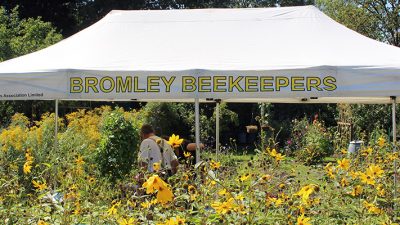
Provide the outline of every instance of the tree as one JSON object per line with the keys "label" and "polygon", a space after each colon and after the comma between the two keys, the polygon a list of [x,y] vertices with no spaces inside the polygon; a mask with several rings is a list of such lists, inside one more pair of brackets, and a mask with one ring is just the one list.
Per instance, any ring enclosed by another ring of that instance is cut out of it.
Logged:
{"label": "tree", "polygon": [[377,40],[400,47],[400,0],[316,0],[317,6],[329,16],[338,22],[364,35]]}
{"label": "tree", "polygon": [[[338,22],[368,37],[391,44],[395,46],[400,46],[399,38],[400,24],[400,0],[317,0],[317,6],[329,16]],[[391,127],[390,112],[391,108],[387,105],[365,105],[359,104],[350,106],[351,115],[351,119],[354,124],[356,129],[358,132],[363,131],[368,135],[376,129],[384,129],[389,130]]]}
{"label": "tree", "polygon": [[[4,7],[0,7],[0,61],[6,60],[36,51],[44,48],[61,40],[62,39],[62,35],[58,33],[51,23],[42,21],[41,18],[20,19],[17,7],[8,12]],[[9,122],[9,118],[16,112],[32,112],[32,109],[37,108],[44,112],[52,106],[42,101],[29,102],[25,101],[0,101],[0,114],[2,117],[0,120],[0,125]]]}
{"label": "tree", "polygon": [[58,33],[51,23],[42,21],[40,17],[35,19],[31,18],[27,19],[20,19],[19,17],[18,8],[15,8],[10,11],[6,11],[4,7],[0,7],[0,61],[2,61],[26,54],[42,49],[61,40],[62,39],[62,35]]}

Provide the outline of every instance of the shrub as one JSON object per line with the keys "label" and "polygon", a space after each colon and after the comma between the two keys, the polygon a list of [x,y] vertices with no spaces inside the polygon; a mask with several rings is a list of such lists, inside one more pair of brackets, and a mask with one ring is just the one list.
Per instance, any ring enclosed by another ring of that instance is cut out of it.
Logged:
{"label": "shrub", "polygon": [[304,148],[305,145],[304,140],[305,142],[305,137],[309,124],[308,119],[304,118],[300,120],[294,119],[292,122],[292,126],[290,138],[287,140],[286,145],[285,154],[293,156],[297,150]]}
{"label": "shrub", "polygon": [[[296,133],[298,139],[296,140],[299,148],[295,154],[299,160],[304,162],[306,164],[314,164],[320,162],[326,156],[332,153],[333,147],[331,142],[329,133],[322,123],[317,120],[314,120],[313,123],[309,123],[304,119],[299,127],[303,127],[306,130],[301,130]],[[306,121],[307,125],[304,127]]]}
{"label": "shrub", "polygon": [[99,147],[96,153],[95,160],[100,172],[104,175],[108,175],[113,180],[117,179],[130,172],[136,161],[139,139],[139,130],[124,118],[123,112],[117,109],[106,115],[102,125],[102,133]]}

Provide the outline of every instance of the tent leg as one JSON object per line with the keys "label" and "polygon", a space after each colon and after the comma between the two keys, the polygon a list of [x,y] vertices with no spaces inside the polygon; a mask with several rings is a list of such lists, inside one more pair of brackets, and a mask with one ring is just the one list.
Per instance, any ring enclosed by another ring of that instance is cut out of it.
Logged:
{"label": "tent leg", "polygon": [[216,155],[217,159],[218,157],[220,147],[219,143],[220,145],[220,100],[216,100]]}
{"label": "tent leg", "polygon": [[197,164],[200,160],[200,120],[199,103],[199,99],[197,96],[195,99],[195,133],[196,151],[196,162]]}
{"label": "tent leg", "polygon": [[264,120],[265,114],[264,103],[261,103],[261,110],[260,115],[261,113],[260,120],[260,133],[261,139],[260,137],[261,143],[261,149],[263,152],[266,148],[264,144],[265,144],[265,142],[264,137],[265,139],[264,131],[262,127],[263,126],[265,121]]}
{"label": "tent leg", "polygon": [[392,124],[393,132],[392,132],[393,142],[394,146],[396,143],[396,138],[397,134],[396,125],[396,97],[392,97]]}
{"label": "tent leg", "polygon": [[[395,153],[397,152],[396,141],[397,134],[396,125],[396,97],[394,96],[391,97],[392,103],[392,127],[393,149],[393,153]],[[396,199],[397,197],[397,165],[396,158],[393,163],[394,164],[393,183],[394,181],[393,199]],[[393,204],[394,218],[396,218],[396,203],[394,202]]]}
{"label": "tent leg", "polygon": [[58,137],[57,139],[58,135],[58,106],[59,100],[57,99],[55,99],[55,134],[54,145],[54,149],[57,150],[58,146]]}

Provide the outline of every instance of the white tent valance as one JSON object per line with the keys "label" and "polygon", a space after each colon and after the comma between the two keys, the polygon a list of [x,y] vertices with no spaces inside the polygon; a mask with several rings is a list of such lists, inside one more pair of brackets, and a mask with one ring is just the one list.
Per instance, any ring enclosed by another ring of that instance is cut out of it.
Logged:
{"label": "white tent valance", "polygon": [[61,99],[90,100],[90,99],[156,101],[193,101],[196,97],[202,101],[209,99],[220,99],[227,102],[316,102],[335,103],[339,102],[356,103],[390,103],[390,96],[400,96],[400,49],[365,37],[337,23],[312,6],[296,7],[241,9],[211,9],[144,11],[113,11],[94,25],[54,45],[40,51],[0,63],[0,100]]}

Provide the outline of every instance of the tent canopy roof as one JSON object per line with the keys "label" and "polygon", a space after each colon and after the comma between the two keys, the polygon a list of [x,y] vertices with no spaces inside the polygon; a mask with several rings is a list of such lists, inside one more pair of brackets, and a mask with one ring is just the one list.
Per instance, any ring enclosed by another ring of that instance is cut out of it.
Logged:
{"label": "tent canopy roof", "polygon": [[203,70],[270,70],[306,68],[322,66],[400,67],[400,49],[365,37],[337,23],[313,6],[301,7],[235,9],[206,9],[142,11],[112,11],[100,21],[88,28],[46,49],[0,64],[0,72],[42,72],[66,70],[159,71],[174,71],[198,69]]}
{"label": "tent canopy roof", "polygon": [[[364,91],[360,94],[347,94],[350,87],[346,82],[360,81],[361,74],[365,78],[381,75],[384,80],[374,79],[371,82],[382,82],[377,86],[400,81],[400,49],[396,47],[370,39],[355,32],[334,21],[313,6],[298,7],[234,9],[193,9],[189,10],[125,11],[115,10],[93,25],[70,37],[48,48],[20,57],[0,63],[0,75],[43,74],[58,76],[67,76],[73,73],[96,73],[121,72],[142,74],[178,72],[182,74],[233,74],[258,73],[272,73],[276,71],[285,71],[292,74],[305,74],[309,71],[333,71],[338,77],[338,83],[345,85],[343,91],[337,94],[319,96],[336,98],[341,97],[374,97],[383,98],[400,94],[400,85],[394,90],[389,88],[387,93],[372,90],[370,96]],[[245,95],[241,100],[258,101],[253,95]],[[296,99],[295,93],[279,97],[282,99]],[[151,95],[148,99],[163,99]],[[230,100],[225,95],[220,98]],[[370,88],[370,82],[365,88]],[[188,95],[181,98],[187,99]]]}

